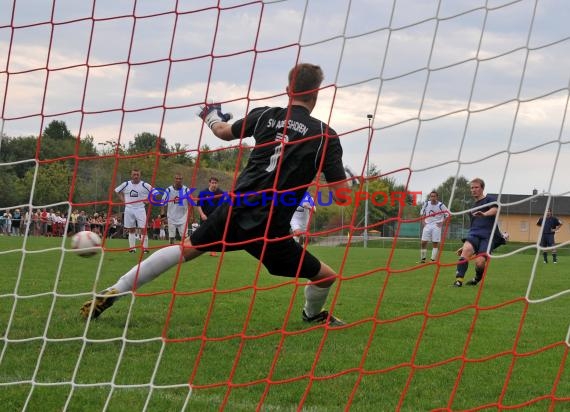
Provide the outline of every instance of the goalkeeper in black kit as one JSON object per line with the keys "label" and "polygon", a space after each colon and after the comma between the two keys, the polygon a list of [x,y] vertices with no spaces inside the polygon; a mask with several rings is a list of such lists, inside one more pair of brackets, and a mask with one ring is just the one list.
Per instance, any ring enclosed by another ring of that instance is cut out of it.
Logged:
{"label": "goalkeeper in black kit", "polygon": [[[81,313],[84,318],[96,318],[114,303],[119,296],[135,291],[181,261],[190,261],[208,251],[221,251],[244,250],[261,261],[272,275],[310,279],[304,289],[305,301],[301,314],[302,320],[309,323],[342,326],[344,322],[323,309],[329,292],[337,277],[336,272],[292,239],[290,232],[290,220],[307,189],[319,172],[323,173],[332,192],[347,187],[342,158],[342,148],[336,132],[325,123],[311,116],[318,99],[319,89],[324,77],[320,66],[301,62],[290,70],[286,89],[289,99],[288,107],[262,107],[251,110],[245,117],[229,124],[230,115],[222,112],[221,104],[210,104],[203,107],[199,115],[216,136],[222,140],[228,141],[252,136],[255,140],[255,146],[244,169],[237,180],[234,192],[237,196],[247,193],[247,198],[222,203],[182,246],[174,245],[159,250],[118,279],[116,283],[103,291],[82,306]],[[282,193],[287,193],[287,202],[274,200],[283,198]]]}

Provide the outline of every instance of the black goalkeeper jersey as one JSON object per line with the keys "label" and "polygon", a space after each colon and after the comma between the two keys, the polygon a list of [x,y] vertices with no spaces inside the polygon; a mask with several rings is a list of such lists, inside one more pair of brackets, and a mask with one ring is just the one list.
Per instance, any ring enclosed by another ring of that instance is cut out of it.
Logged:
{"label": "black goalkeeper jersey", "polygon": [[345,180],[345,174],[342,161],[342,148],[336,132],[326,124],[310,115],[309,111],[301,106],[291,106],[290,110],[278,107],[264,107],[253,109],[246,117],[235,122],[232,126],[232,134],[237,137],[254,137],[255,143],[247,164],[237,180],[234,192],[238,195],[248,193],[247,202],[234,202],[233,216],[245,231],[267,225],[271,208],[270,235],[281,236],[289,233],[291,218],[309,186],[320,169],[329,183]]}

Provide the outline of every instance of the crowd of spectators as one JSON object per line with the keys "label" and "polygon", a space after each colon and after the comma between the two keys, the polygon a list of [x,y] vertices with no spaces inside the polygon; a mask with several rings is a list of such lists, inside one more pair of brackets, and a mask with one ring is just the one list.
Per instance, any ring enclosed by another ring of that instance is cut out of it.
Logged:
{"label": "crowd of spectators", "polygon": [[0,214],[0,235],[11,236],[23,236],[28,229],[28,235],[35,236],[60,237],[64,235],[67,225],[67,234],[70,235],[81,231],[88,230],[92,231],[102,236],[113,237],[118,237],[122,235],[122,228],[120,216],[112,215],[108,220],[106,214],[93,213],[89,215],[83,210],[73,210],[69,217],[66,213],[59,210],[42,208],[34,210],[30,213],[29,210],[22,210],[18,209],[10,210],[6,210]]}

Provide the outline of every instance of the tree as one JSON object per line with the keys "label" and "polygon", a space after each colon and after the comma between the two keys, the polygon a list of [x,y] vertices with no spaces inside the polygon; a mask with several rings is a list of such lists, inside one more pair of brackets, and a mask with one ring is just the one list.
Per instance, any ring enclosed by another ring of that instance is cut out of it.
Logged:
{"label": "tree", "polygon": [[[65,162],[52,162],[54,163],[41,164],[38,170],[34,188],[32,204],[40,205],[62,202],[69,200],[71,173]],[[22,189],[28,196],[31,189],[34,176],[34,170],[30,169],[19,183]]]}
{"label": "tree", "polygon": [[99,147],[98,154],[105,156],[112,156],[116,154],[120,155],[124,155],[126,152],[124,145],[119,143],[115,140],[110,139],[103,142],[96,143]]}
{"label": "tree", "polygon": [[73,139],[74,137],[69,130],[65,122],[63,121],[54,120],[45,127],[42,135],[44,138],[47,137],[54,139],[62,140],[71,138]]}
{"label": "tree", "polygon": [[[37,138],[33,136],[28,136],[24,137],[13,137],[15,138],[5,137],[2,140],[2,149],[0,152],[0,161],[5,162],[12,162],[30,159],[35,159],[36,155],[37,142]],[[27,170],[35,166],[35,162],[31,162],[27,163],[21,163],[14,166],[16,175],[18,178],[22,178],[25,174]]]}
{"label": "tree", "polygon": [[174,163],[178,164],[191,166],[193,163],[193,158],[189,150],[187,145],[183,145],[177,142],[172,146],[170,148],[170,153],[173,154],[169,157]]}
{"label": "tree", "polygon": [[[435,189],[438,192],[440,200],[445,203],[450,210],[455,211],[465,210],[472,203],[472,199],[469,182],[464,176],[459,176],[456,181],[455,176],[451,176],[447,179]],[[453,191],[453,199],[450,199]]]}
{"label": "tree", "polygon": [[213,160],[212,152],[209,146],[207,145],[203,145],[200,149],[198,157],[199,165],[200,168],[207,167],[212,167],[214,163]]}
{"label": "tree", "polygon": [[245,143],[239,147],[227,147],[225,148],[221,147],[210,153],[211,159],[218,169],[230,172],[234,172],[237,165],[237,170],[243,169],[248,159],[252,149]]}
{"label": "tree", "polygon": [[169,149],[164,138],[159,137],[155,134],[147,132],[137,134],[134,138],[134,141],[129,143],[128,153],[131,154],[141,153],[156,152],[158,148],[158,153],[163,153],[165,154],[170,153]]}

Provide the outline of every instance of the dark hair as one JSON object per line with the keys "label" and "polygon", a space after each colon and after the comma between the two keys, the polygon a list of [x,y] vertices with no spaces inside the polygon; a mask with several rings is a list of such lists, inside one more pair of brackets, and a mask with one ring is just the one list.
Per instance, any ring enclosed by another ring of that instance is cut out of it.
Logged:
{"label": "dark hair", "polygon": [[289,93],[293,95],[298,99],[304,101],[308,101],[312,99],[318,91],[321,84],[324,78],[323,72],[320,66],[307,63],[300,63],[291,69],[288,76],[289,86]]}
{"label": "dark hair", "polygon": [[209,178],[209,182],[215,181],[213,182],[219,182],[218,178],[213,176]]}

